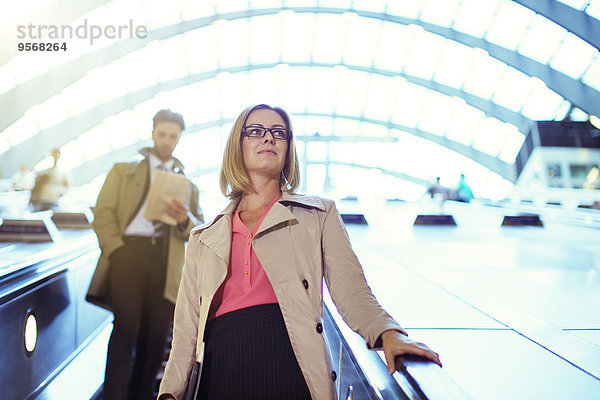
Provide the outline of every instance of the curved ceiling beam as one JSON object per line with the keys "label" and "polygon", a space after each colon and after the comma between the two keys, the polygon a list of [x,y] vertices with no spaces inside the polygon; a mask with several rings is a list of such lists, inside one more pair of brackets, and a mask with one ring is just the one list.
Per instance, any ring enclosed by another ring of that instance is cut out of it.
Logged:
{"label": "curved ceiling beam", "polygon": [[[480,164],[510,181],[515,183],[516,175],[515,166],[473,148],[437,135],[417,129],[396,124],[390,122],[368,119],[362,117],[331,114],[305,113],[299,113],[292,116],[311,116],[333,118],[340,118],[373,124],[409,133],[447,148]],[[137,153],[140,148],[153,145],[149,138],[110,152],[77,167],[77,174],[71,178],[75,186],[83,184],[90,181],[102,173],[107,172],[111,165],[117,162],[132,159]],[[233,119],[229,118],[189,126],[182,134],[187,135],[208,129],[233,123]],[[324,135],[316,137],[307,134],[297,136],[298,140],[306,142],[311,141],[344,141],[345,137]],[[377,137],[373,138],[364,137],[361,141],[390,142],[398,141],[396,137],[391,136],[386,138]]]}
{"label": "curved ceiling beam", "polygon": [[392,176],[396,178],[414,183],[418,185],[427,187],[432,184],[430,181],[397,171],[382,168],[378,167],[361,164],[344,162],[334,161],[310,161],[309,164],[332,165],[337,165],[349,167],[353,168],[368,169],[372,169],[377,170],[381,172],[386,175]]}
{"label": "curved ceiling beam", "polygon": [[[23,159],[42,159],[50,148],[62,146],[100,123],[107,117],[134,106],[153,97],[158,92],[171,90],[205,80],[215,78],[219,73],[226,72],[234,73],[256,69],[273,68],[279,64],[265,64],[223,69],[191,75],[155,85],[126,95],[95,107],[78,115],[72,117],[38,134],[11,148],[3,154],[0,160],[0,169],[2,176],[9,176],[14,173]],[[512,179],[512,175],[505,171],[506,167],[497,165],[491,160],[477,156],[478,152],[469,152],[462,148],[471,149],[469,147],[434,134],[424,133],[426,140],[437,142],[442,139],[441,144],[479,162],[508,179]],[[502,114],[497,111],[501,109],[499,105],[488,106],[495,111],[497,118],[514,116],[516,120],[517,115],[505,109]],[[333,68],[336,64],[314,63],[293,63],[292,66],[317,66]],[[394,75],[390,72],[372,69],[364,67],[355,67],[366,72]],[[484,106],[486,101],[471,95],[470,101],[476,100],[470,105],[477,106]],[[439,90],[444,90],[451,95],[455,89],[436,84],[435,87]],[[404,127],[404,130],[419,136],[421,131],[412,128]],[[527,124],[528,119],[525,123],[521,121],[519,128],[523,129],[523,124]],[[399,126],[389,122],[390,126]],[[489,157],[503,163],[495,157]]]}
{"label": "curved ceiling beam", "polygon": [[41,103],[83,77],[91,68],[100,67],[143,47],[149,41],[168,39],[173,36],[209,25],[218,20],[233,20],[275,14],[288,9],[298,13],[316,13],[341,14],[351,11],[359,16],[406,25],[412,24],[422,26],[425,30],[456,41],[468,46],[486,50],[490,55],[530,76],[535,76],[543,81],[553,90],[589,114],[600,115],[600,92],[543,64],[482,39],[447,28],[414,19],[373,12],[350,9],[315,7],[286,7],[280,8],[241,11],[214,15],[183,22],[148,32],[147,40],[123,41],[82,56],[77,59],[22,84],[0,96],[0,107],[3,111],[3,118],[0,122],[0,130],[4,129],[20,118],[29,107]]}
{"label": "curved ceiling beam", "polygon": [[581,11],[555,0],[512,0],[518,3],[545,17],[581,38],[600,51],[600,21]]}

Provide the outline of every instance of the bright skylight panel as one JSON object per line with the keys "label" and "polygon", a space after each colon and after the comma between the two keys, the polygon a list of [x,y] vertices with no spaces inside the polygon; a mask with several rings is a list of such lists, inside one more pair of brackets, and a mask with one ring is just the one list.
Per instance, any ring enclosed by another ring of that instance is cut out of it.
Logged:
{"label": "bright skylight panel", "polygon": [[367,96],[364,111],[364,117],[385,121],[387,121],[392,111],[396,96],[396,84],[394,79],[376,74],[371,74],[367,90]]}
{"label": "bright skylight panel", "polygon": [[248,29],[248,20],[243,19],[217,23],[217,51],[221,67],[225,68],[235,66],[247,65],[249,60],[247,35]]}
{"label": "bright skylight panel", "polygon": [[318,4],[318,0],[285,0],[285,6],[288,7],[306,7],[317,6]]}
{"label": "bright skylight panel", "polygon": [[195,1],[184,0],[180,0],[180,4],[181,16],[182,20],[191,20],[203,17],[207,17],[211,16],[215,14],[215,6],[213,0]]}
{"label": "bright skylight panel", "polygon": [[235,11],[246,10],[249,8],[249,0],[234,0],[220,1],[216,0],[214,2],[217,14],[227,13]]}
{"label": "bright skylight panel", "polygon": [[161,54],[161,58],[157,59],[155,66],[157,72],[158,80],[161,82],[167,82],[175,79],[184,77],[189,74],[186,61],[185,44],[181,35],[177,35],[167,40],[161,41],[158,50]]}
{"label": "bright skylight panel", "polygon": [[143,3],[147,25],[149,31],[158,29],[165,26],[175,24],[181,21],[181,11],[179,6],[179,2],[174,1],[170,2],[166,2],[161,0],[145,0]]}
{"label": "bright skylight panel", "polygon": [[582,78],[582,82],[594,88],[600,92],[600,56],[597,56],[590,67],[585,73]]}
{"label": "bright skylight panel", "polygon": [[[39,133],[39,127],[35,119],[35,111],[27,111],[25,115],[7,128],[1,133],[3,138],[12,146],[15,146]],[[29,110],[35,110],[36,106]]]}
{"label": "bright skylight panel", "polygon": [[69,142],[60,148],[61,155],[60,160],[61,168],[65,171],[71,171],[76,168],[83,164],[84,160],[82,157],[82,153],[79,143],[75,140]]}
{"label": "bright skylight panel", "polygon": [[319,6],[323,7],[340,8],[350,8],[353,1],[354,0],[319,0]]}
{"label": "bright skylight panel", "polygon": [[267,15],[262,17],[250,18],[249,23],[250,55],[250,62],[253,64],[276,63],[279,59],[279,54],[281,45],[280,40],[281,25],[280,24],[281,18],[277,15]]}
{"label": "bright skylight panel", "polygon": [[8,64],[3,64],[5,65],[0,66],[0,95],[12,89],[16,86],[16,80],[12,72],[9,68]]}
{"label": "bright skylight panel", "polygon": [[563,100],[560,105],[556,108],[554,118],[552,119],[559,121],[565,119],[568,114],[568,113],[571,108],[571,104],[568,100]]}
{"label": "bright skylight panel", "polygon": [[11,147],[11,146],[8,142],[8,141],[4,135],[0,135],[0,155],[8,151]]}
{"label": "bright skylight panel", "polygon": [[568,34],[551,61],[550,66],[557,70],[562,72],[575,79],[579,79],[589,66],[592,61],[598,55],[598,51],[592,46],[580,38],[570,33]]}
{"label": "bright skylight panel", "polygon": [[444,45],[445,39],[437,35],[421,30],[415,30],[415,34],[413,38],[405,68],[405,73],[430,80],[437,66],[438,61]]}
{"label": "bright skylight panel", "polygon": [[348,25],[348,31],[343,58],[345,64],[353,65],[370,66],[372,62],[375,50],[377,48],[379,35],[381,27],[381,22],[377,20],[368,18],[361,18],[360,17],[350,19]]}
{"label": "bright skylight panel", "polygon": [[505,142],[499,156],[501,160],[509,163],[513,163],[520,149],[525,138],[525,136],[521,133],[518,130],[515,126],[506,123],[505,128]]}
{"label": "bright skylight panel", "polygon": [[408,83],[406,83],[400,87],[396,102],[392,116],[392,121],[397,124],[409,127],[414,127],[416,126],[423,109],[424,104],[428,94],[428,89],[421,86]]}
{"label": "bright skylight panel", "polygon": [[354,0],[352,4],[355,9],[360,10],[364,10],[378,12],[384,12],[385,9],[388,2],[388,0]]}
{"label": "bright skylight panel", "polygon": [[340,63],[342,58],[342,54],[346,40],[346,33],[347,25],[345,20],[342,16],[329,14],[317,14],[316,19],[316,39],[314,43],[314,49],[312,55],[313,61],[317,62],[334,63]]}
{"label": "bright skylight panel", "polygon": [[495,118],[486,118],[481,125],[479,132],[475,136],[473,143],[474,148],[492,156],[497,156],[504,145],[506,138],[506,129],[505,124]]}
{"label": "bright skylight panel", "polygon": [[[221,100],[222,113],[225,118],[235,118],[244,109],[250,105],[249,92],[250,85],[248,72],[238,72],[240,73],[224,74],[220,75],[217,80],[219,84],[219,92],[222,94],[220,98]],[[188,102],[192,103],[191,99],[188,99]]]}
{"label": "bright skylight panel", "polygon": [[589,15],[595,18],[600,20],[600,1],[598,0],[591,0],[585,12]]}
{"label": "bright skylight panel", "polygon": [[530,92],[532,82],[528,76],[511,67],[508,66],[492,99],[494,102],[515,111],[519,111]]}
{"label": "bright skylight panel", "polygon": [[446,27],[450,27],[456,15],[458,6],[460,4],[460,0],[428,0],[422,10],[420,18],[423,21]]}
{"label": "bright skylight panel", "polygon": [[487,30],[491,25],[493,17],[499,5],[500,1],[498,0],[490,0],[486,1],[478,0],[463,0],[453,24],[453,29],[469,34],[476,37],[483,37]]}
{"label": "bright skylight panel", "polygon": [[585,5],[587,4],[589,0],[556,0],[558,1],[569,6],[578,10],[582,10]]}
{"label": "bright skylight panel", "polygon": [[96,106],[98,103],[95,92],[96,87],[92,85],[92,81],[88,79],[80,79],[71,85],[67,86],[62,92],[63,97],[67,110],[70,115],[76,115],[92,108]]}
{"label": "bright skylight panel", "polygon": [[475,58],[467,77],[463,88],[468,92],[481,97],[488,100],[493,94],[501,79],[507,66],[505,64],[494,58],[489,56],[486,52],[476,49],[475,52]]}
{"label": "bright skylight panel", "polygon": [[280,92],[279,99],[280,104],[289,112],[294,113],[301,113],[305,112],[307,102],[308,90],[306,83],[309,78],[309,68],[303,67],[290,67],[288,68],[279,69],[280,79],[279,88]]}
{"label": "bright skylight panel", "polygon": [[[282,0],[250,0],[250,9],[259,9],[274,8],[278,8],[282,6]],[[243,1],[247,4],[248,0]]]}
{"label": "bright skylight panel", "polygon": [[304,129],[307,135],[312,135],[318,132],[322,136],[329,136],[333,134],[333,123],[331,117],[325,117],[308,115],[305,122]]}
{"label": "bright skylight panel", "polygon": [[368,76],[367,74],[361,72],[346,70],[341,75],[338,97],[336,104],[336,113],[343,115],[361,115],[362,113],[367,92]]}
{"label": "bright skylight panel", "polygon": [[556,51],[561,42],[564,38],[567,32],[566,30],[548,19],[540,15],[537,15],[533,18],[532,23],[525,33],[523,38],[518,47],[518,52],[543,64],[546,64],[550,58]]}
{"label": "bright skylight panel", "polygon": [[388,22],[383,22],[379,45],[375,53],[374,64],[375,68],[393,71],[401,71],[407,54],[410,37],[409,32],[404,25]]}
{"label": "bright skylight panel", "polygon": [[389,137],[389,129],[387,126],[379,124],[368,122],[370,121],[363,121],[361,131],[362,129],[362,136],[371,137],[381,138],[385,138]]}
{"label": "bright skylight panel", "polygon": [[201,110],[199,117],[200,121],[204,122],[220,120],[221,116],[220,101],[218,100],[221,94],[218,85],[217,80],[211,79],[212,80],[203,81],[196,85],[198,95],[195,100],[198,110]]}
{"label": "bright skylight panel", "polygon": [[512,1],[508,1],[504,0],[501,4],[495,19],[485,38],[487,40],[491,42],[507,48],[514,51],[522,38],[531,21],[535,14],[534,12]]}
{"label": "bright skylight panel", "polygon": [[473,49],[451,40],[446,40],[443,47],[442,54],[433,79],[438,82],[453,87],[458,88],[462,87],[468,73],[472,64],[475,53]]}
{"label": "bright skylight panel", "polygon": [[452,104],[449,97],[436,91],[431,90],[428,94],[424,107],[419,120],[418,128],[424,131],[443,136],[452,112]]}
{"label": "bright skylight panel", "polygon": [[[121,65],[121,74],[126,77],[126,81],[127,89],[131,92],[153,85],[157,83],[157,74],[153,67],[155,58],[161,56],[156,51],[156,42],[152,42],[139,50],[122,57],[119,61]],[[99,84],[96,81],[93,85]]]}
{"label": "bright skylight panel", "polygon": [[261,104],[259,103],[273,104],[277,102],[279,97],[278,86],[278,72],[274,69],[261,69],[259,70],[254,70],[249,73],[249,80],[250,84],[249,99],[251,104]]}
{"label": "bright skylight panel", "polygon": [[389,1],[387,8],[387,13],[389,14],[401,16],[414,19],[418,17],[424,2],[427,0],[411,0],[409,1]]}
{"label": "bright skylight panel", "polygon": [[307,108],[309,112],[322,113],[332,113],[334,108],[337,91],[337,74],[335,70],[331,68],[314,68],[310,71],[308,84],[309,88],[308,95]]}
{"label": "bright skylight panel", "polygon": [[557,109],[563,101],[563,98],[555,92],[548,88],[543,82],[539,81],[539,84],[534,85],[533,89],[529,95],[521,111],[523,115],[533,120],[550,120],[554,119]]}
{"label": "bright skylight panel", "polygon": [[108,116],[102,123],[110,144],[113,149],[119,149],[124,147],[137,141],[137,137],[135,128],[132,123],[133,119],[132,115],[134,111],[126,110],[115,115]]}
{"label": "bright skylight panel", "polygon": [[284,16],[282,20],[283,28],[283,38],[281,48],[281,57],[284,62],[309,62],[312,49],[315,14],[293,14]]}
{"label": "bright skylight panel", "polygon": [[470,106],[465,103],[463,99],[462,103],[455,100],[455,105],[447,127],[446,134],[447,138],[466,145],[470,145],[481,124],[485,117],[485,114],[480,110]]}
{"label": "bright skylight panel", "polygon": [[33,51],[29,52],[23,52],[14,57],[6,64],[9,70],[19,84],[23,83],[40,75],[41,75],[49,70],[46,60],[45,54],[42,52],[36,52]]}
{"label": "bright skylight panel", "polygon": [[333,123],[333,134],[337,136],[359,136],[361,129],[361,125],[359,121],[351,119],[343,118],[334,118]]}
{"label": "bright skylight panel", "polygon": [[38,106],[32,108],[31,110],[34,115],[34,117],[38,124],[40,130],[45,130],[65,120],[69,117],[63,98],[62,94],[57,94],[42,103]]}
{"label": "bright skylight panel", "polygon": [[190,73],[196,73],[204,71],[212,71],[217,69],[217,53],[216,32],[214,26],[211,25],[206,27],[194,30],[183,34],[187,56],[187,63]]}

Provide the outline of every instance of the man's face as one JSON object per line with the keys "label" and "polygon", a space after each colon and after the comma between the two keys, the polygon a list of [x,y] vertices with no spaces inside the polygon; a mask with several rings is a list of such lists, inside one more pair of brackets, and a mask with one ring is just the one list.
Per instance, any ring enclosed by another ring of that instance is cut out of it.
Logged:
{"label": "man's face", "polygon": [[171,157],[174,150],[181,136],[181,129],[179,125],[173,122],[166,121],[164,122],[158,122],[151,136],[154,142],[154,154],[163,161],[168,161]]}

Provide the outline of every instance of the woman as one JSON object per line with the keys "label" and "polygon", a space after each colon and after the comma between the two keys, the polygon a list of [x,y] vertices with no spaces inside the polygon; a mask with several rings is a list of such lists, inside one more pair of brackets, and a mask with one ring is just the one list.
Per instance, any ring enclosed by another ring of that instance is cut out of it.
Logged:
{"label": "woman", "polygon": [[409,339],[404,331],[379,305],[367,285],[360,265],[352,249],[339,214],[332,201],[293,193],[299,184],[299,171],[290,121],[286,111],[265,105],[258,105],[245,109],[237,119],[230,133],[221,170],[221,191],[232,200],[227,208],[210,223],[195,228],[191,235],[176,306],[172,348],[160,389],[159,399],[181,399],[196,358],[196,350],[204,348],[204,359],[198,398],[215,399],[256,398],[261,399],[334,399],[335,372],[329,359],[322,332],[322,283],[324,278],[338,310],[350,327],[364,337],[370,349],[383,348],[390,373],[394,372],[394,356],[408,353],[424,356],[441,365],[437,354],[422,344]]}

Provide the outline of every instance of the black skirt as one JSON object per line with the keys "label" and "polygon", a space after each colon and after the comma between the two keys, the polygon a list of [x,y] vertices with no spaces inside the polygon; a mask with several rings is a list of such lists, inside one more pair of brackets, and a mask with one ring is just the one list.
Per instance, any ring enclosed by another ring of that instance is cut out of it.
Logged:
{"label": "black skirt", "polygon": [[280,309],[277,303],[250,307],[225,314],[211,320],[207,323],[205,331],[205,353],[198,398],[204,400],[255,399],[259,400],[272,399],[300,400],[311,399],[310,393],[293,351]]}

